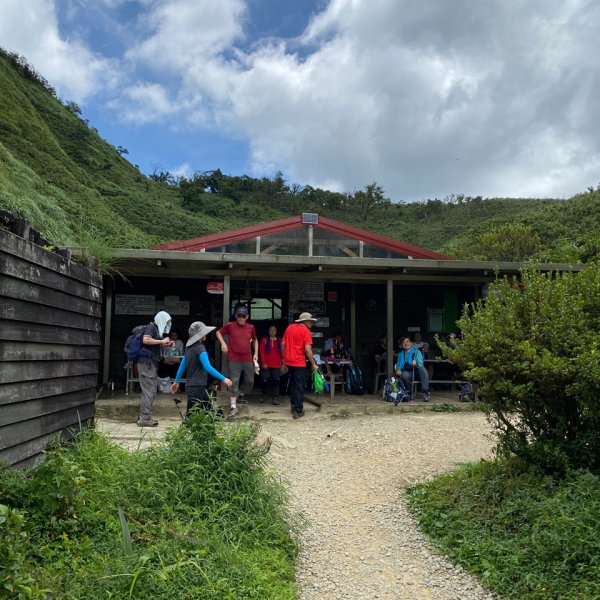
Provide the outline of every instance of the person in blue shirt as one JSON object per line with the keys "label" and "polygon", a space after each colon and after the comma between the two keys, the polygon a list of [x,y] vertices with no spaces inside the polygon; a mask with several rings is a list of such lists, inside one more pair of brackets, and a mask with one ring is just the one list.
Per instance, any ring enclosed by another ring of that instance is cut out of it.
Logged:
{"label": "person in blue shirt", "polygon": [[423,357],[422,352],[414,347],[409,336],[402,339],[402,348],[399,352],[396,365],[396,375],[402,379],[409,389],[412,389],[412,383],[415,372],[417,373],[420,381],[423,394],[423,399],[426,403],[430,401],[429,379],[427,371],[424,366]]}
{"label": "person in blue shirt", "polygon": [[232,381],[212,367],[204,343],[208,334],[217,328],[208,326],[201,322],[193,322],[189,329],[189,339],[186,344],[185,353],[182,359],[174,382],[171,386],[171,393],[175,394],[179,389],[179,383],[184,373],[187,373],[187,383],[186,387],[188,394],[186,417],[189,417],[195,406],[208,413],[212,411],[211,401],[206,391],[209,374],[224,383],[228,387],[232,387]]}

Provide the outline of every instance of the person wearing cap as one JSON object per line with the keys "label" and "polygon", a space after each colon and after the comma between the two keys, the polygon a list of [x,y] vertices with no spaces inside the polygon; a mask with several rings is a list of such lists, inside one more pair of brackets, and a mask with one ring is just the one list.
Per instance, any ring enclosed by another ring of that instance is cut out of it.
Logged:
{"label": "person wearing cap", "polygon": [[206,390],[209,374],[220,381],[224,382],[227,387],[232,387],[232,381],[212,367],[204,343],[208,334],[217,328],[213,326],[208,326],[199,321],[191,324],[188,332],[189,338],[186,344],[186,348],[174,382],[171,386],[171,393],[175,394],[179,389],[179,384],[183,374],[187,372],[187,389],[188,397],[186,417],[190,416],[193,410],[197,406],[206,413],[210,413],[212,409],[211,402]]}
{"label": "person wearing cap", "polygon": [[138,427],[156,427],[159,423],[152,418],[152,408],[158,385],[158,367],[161,357],[161,347],[167,346],[172,347],[175,343],[168,337],[164,337],[171,330],[171,317],[166,311],[159,311],[155,316],[153,321],[147,325],[143,333],[142,345],[147,351],[146,355],[141,355],[137,362],[141,390],[140,413],[137,422]]}
{"label": "person wearing cap", "polygon": [[284,363],[288,368],[290,377],[291,407],[294,420],[304,416],[303,398],[306,382],[306,357],[310,362],[313,370],[319,370],[312,352],[312,342],[311,329],[317,319],[307,312],[303,312],[295,322],[287,327],[283,337],[283,349]]}
{"label": "person wearing cap", "polygon": [[[230,378],[233,383],[230,393],[230,411],[228,419],[233,419],[237,414],[237,400],[242,401],[245,393],[249,393],[253,388],[254,383],[255,367],[258,363],[259,346],[254,326],[248,322],[248,308],[240,305],[235,312],[236,322],[229,322],[216,332],[216,337],[220,344],[223,354],[227,354]],[[243,372],[244,376],[243,390],[240,390],[240,379]],[[228,335],[228,343],[224,339],[224,335]]]}

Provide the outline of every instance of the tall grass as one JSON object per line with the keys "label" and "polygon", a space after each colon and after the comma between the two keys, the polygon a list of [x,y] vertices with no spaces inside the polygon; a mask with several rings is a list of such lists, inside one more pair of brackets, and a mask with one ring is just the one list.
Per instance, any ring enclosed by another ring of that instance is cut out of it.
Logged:
{"label": "tall grass", "polygon": [[34,591],[31,597],[80,598],[257,598],[295,598],[294,566],[297,549],[294,540],[294,519],[288,511],[286,491],[265,466],[265,447],[257,443],[255,431],[248,426],[225,427],[199,414],[189,421],[189,426],[170,432],[164,443],[130,454],[91,430],[78,438],[72,448],[56,448],[42,465],[24,474],[5,469],[0,475],[0,503],[14,517],[11,525],[0,519],[0,547],[16,537],[22,540],[20,556],[7,557],[0,567],[0,597],[19,598],[17,587],[22,584]]}
{"label": "tall grass", "polygon": [[456,472],[408,489],[408,498],[422,528],[444,552],[471,572],[479,576],[485,585],[506,597],[522,600],[591,600],[600,598],[600,477],[586,471],[572,472],[562,479],[554,479],[516,461],[502,462],[484,462],[464,467]]}

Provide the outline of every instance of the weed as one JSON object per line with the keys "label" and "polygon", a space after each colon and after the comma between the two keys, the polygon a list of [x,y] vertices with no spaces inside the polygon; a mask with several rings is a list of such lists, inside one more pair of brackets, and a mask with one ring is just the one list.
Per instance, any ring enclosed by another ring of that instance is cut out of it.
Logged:
{"label": "weed", "polygon": [[459,410],[456,405],[455,405],[451,403],[443,403],[439,404],[432,404],[431,406],[431,410],[435,412],[456,412]]}

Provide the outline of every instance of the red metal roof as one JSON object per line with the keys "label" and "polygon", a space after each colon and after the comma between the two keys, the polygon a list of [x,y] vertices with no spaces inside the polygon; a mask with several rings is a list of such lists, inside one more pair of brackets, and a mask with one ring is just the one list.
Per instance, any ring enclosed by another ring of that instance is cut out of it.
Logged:
{"label": "red metal roof", "polygon": [[[252,238],[307,226],[302,220],[302,215],[297,215],[288,218],[208,235],[186,240],[171,242],[158,245],[153,249],[185,251],[192,252],[208,248],[226,245]],[[362,241],[366,243],[398,253],[407,255],[417,259],[450,260],[451,257],[417,246],[400,241],[324,217],[319,216],[318,222],[312,226]]]}

